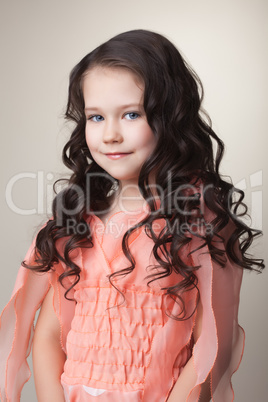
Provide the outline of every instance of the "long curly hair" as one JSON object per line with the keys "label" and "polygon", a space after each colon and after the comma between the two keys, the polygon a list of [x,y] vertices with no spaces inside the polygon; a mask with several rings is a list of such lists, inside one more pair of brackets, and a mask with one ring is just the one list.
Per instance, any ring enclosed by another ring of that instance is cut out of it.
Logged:
{"label": "long curly hair", "polygon": [[[218,170],[224,153],[224,144],[214,132],[208,115],[202,110],[203,88],[198,76],[183,58],[178,50],[168,39],[157,33],[145,30],[133,30],[116,36],[101,45],[87,55],[75,66],[70,75],[68,102],[65,117],[74,124],[71,136],[63,150],[63,162],[72,172],[65,189],[58,193],[53,202],[53,216],[37,234],[35,253],[35,265],[29,265],[24,262],[24,266],[42,272],[53,270],[53,265],[61,260],[67,268],[58,280],[63,284],[65,277],[72,277],[72,285],[67,289],[65,296],[79,282],[81,269],[72,259],[72,251],[78,247],[93,247],[91,230],[86,221],[90,211],[102,211],[111,205],[111,194],[115,185],[120,183],[103,170],[93,159],[87,146],[85,138],[85,129],[86,121],[82,88],[83,78],[87,72],[97,66],[126,69],[137,75],[144,85],[144,108],[148,123],[157,139],[155,149],[141,167],[138,184],[141,193],[152,212],[125,233],[122,242],[122,248],[131,265],[108,276],[113,287],[113,277],[130,274],[135,268],[135,260],[129,248],[128,241],[131,233],[141,226],[145,226],[147,235],[154,241],[152,252],[161,270],[148,276],[148,284],[157,279],[167,277],[173,272],[178,274],[178,284],[162,289],[181,305],[181,313],[174,319],[187,319],[183,293],[194,288],[198,289],[198,282],[195,272],[199,267],[189,265],[182,256],[182,250],[191,242],[192,236],[200,236],[203,247],[207,246],[213,259],[224,267],[227,258],[245,269],[261,271],[264,267],[263,260],[254,258],[246,252],[253,241],[262,232],[249,228],[240,217],[247,214],[247,208],[243,201],[244,193],[222,178]],[[161,206],[157,208],[154,196],[149,185],[149,174],[154,171],[156,188],[161,189]],[[157,235],[153,230],[153,222],[159,219],[165,220],[164,228]],[[210,210],[214,217],[211,222],[207,222],[202,212],[202,203]],[[221,232],[228,225],[233,228],[228,239],[223,239]],[[208,230],[192,230],[193,223],[202,222]],[[63,253],[58,251],[57,244],[58,240],[65,238]],[[87,196],[88,177],[93,174],[95,179],[90,181],[90,200]],[[225,243],[225,254],[217,245],[215,238]],[[183,226],[186,230],[180,230]]]}

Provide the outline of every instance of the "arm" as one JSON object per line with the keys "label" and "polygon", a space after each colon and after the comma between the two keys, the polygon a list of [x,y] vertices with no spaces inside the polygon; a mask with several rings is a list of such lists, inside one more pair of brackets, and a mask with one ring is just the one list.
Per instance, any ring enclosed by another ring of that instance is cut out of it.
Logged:
{"label": "arm", "polygon": [[[168,402],[186,402],[188,394],[194,386],[196,382],[196,374],[194,366],[193,357],[191,357],[185,366],[173,388],[168,399]],[[194,329],[193,331],[194,343],[196,343],[201,333],[202,329],[202,319],[203,311],[201,302],[198,303],[197,311]],[[210,389],[210,377],[208,377],[206,381],[202,384],[201,389],[201,393],[199,398],[199,402],[209,402],[211,398]]]}
{"label": "arm", "polygon": [[51,287],[44,300],[42,306],[37,322],[33,342],[33,367],[35,384],[38,402],[49,402],[53,401],[58,402],[64,402],[64,396],[63,389],[60,382],[60,377],[63,371],[63,368],[66,357],[60,345],[60,327],[58,319],[54,311],[53,304],[53,288]]}

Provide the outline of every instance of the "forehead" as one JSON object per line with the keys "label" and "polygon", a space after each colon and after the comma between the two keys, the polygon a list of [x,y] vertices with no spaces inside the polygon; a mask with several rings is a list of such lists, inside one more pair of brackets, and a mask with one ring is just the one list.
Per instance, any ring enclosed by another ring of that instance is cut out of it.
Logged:
{"label": "forehead", "polygon": [[88,92],[92,93],[100,90],[105,92],[105,90],[128,90],[139,93],[144,91],[144,86],[143,82],[139,76],[128,68],[120,67],[116,67],[96,66],[87,71],[84,75],[81,82],[82,90],[84,94]]}

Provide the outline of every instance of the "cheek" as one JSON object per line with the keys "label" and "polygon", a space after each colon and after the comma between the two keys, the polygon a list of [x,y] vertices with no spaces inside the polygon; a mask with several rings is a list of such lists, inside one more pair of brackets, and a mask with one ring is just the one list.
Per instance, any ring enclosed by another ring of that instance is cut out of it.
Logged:
{"label": "cheek", "polygon": [[143,134],[141,140],[142,141],[141,146],[142,146],[150,151],[152,151],[154,148],[156,144],[156,138],[150,127],[146,127],[143,131]]}
{"label": "cheek", "polygon": [[88,148],[93,151],[97,149],[98,144],[97,143],[97,136],[92,135],[92,133],[89,133],[89,130],[86,130],[85,137]]}
{"label": "cheek", "polygon": [[129,129],[126,130],[128,141],[132,142],[132,143],[135,147],[135,148],[140,150],[143,148],[151,147],[156,143],[156,139],[155,136],[150,127],[145,121],[141,121],[140,124],[134,125]]}

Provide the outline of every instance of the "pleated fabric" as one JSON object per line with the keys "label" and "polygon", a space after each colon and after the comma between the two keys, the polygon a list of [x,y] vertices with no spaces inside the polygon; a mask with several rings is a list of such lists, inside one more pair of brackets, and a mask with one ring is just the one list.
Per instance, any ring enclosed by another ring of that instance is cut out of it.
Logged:
{"label": "pleated fabric", "polygon": [[[201,385],[211,374],[211,390],[214,402],[229,402],[234,400],[231,377],[238,367],[243,354],[244,342],[244,333],[237,321],[242,269],[228,261],[224,269],[213,261],[206,247],[199,249],[203,239],[195,236],[182,252],[182,258],[190,264],[201,266],[196,272],[203,310],[203,322],[201,335],[193,348],[192,336],[195,319],[195,314],[185,321],[174,320],[171,316],[180,313],[180,306],[166,294],[163,288],[174,285],[182,279],[178,274],[173,273],[168,277],[159,279],[147,285],[146,275],[158,272],[159,268],[151,269],[157,264],[152,252],[153,241],[147,236],[143,227],[131,234],[129,244],[136,263],[135,269],[129,274],[111,279],[117,289],[109,282],[108,275],[131,265],[122,250],[121,243],[126,230],[146,215],[146,211],[130,215],[121,211],[113,215],[105,226],[95,214],[87,218],[93,234],[93,247],[76,249],[72,258],[81,269],[81,277],[71,294],[75,301],[69,301],[64,298],[65,289],[59,284],[58,277],[66,268],[61,264],[54,266],[55,270],[44,274],[38,274],[21,267],[19,271],[15,287],[10,300],[1,315],[0,339],[0,383],[1,401],[18,402],[24,382],[29,379],[30,373],[26,359],[31,349],[34,316],[51,285],[54,289],[54,309],[61,326],[61,345],[67,356],[61,379],[66,401],[133,402],[165,402],[185,365],[192,355],[197,378],[195,385],[188,395],[187,402],[198,401]],[[184,298],[188,315],[195,310],[198,292],[194,289],[185,293]],[[160,231],[165,223],[162,219],[154,222],[154,232]],[[30,262],[35,242],[26,255],[26,260]],[[64,239],[58,244],[59,250],[63,247]],[[213,218],[206,211],[208,222]],[[224,248],[223,242],[217,246]]]}

